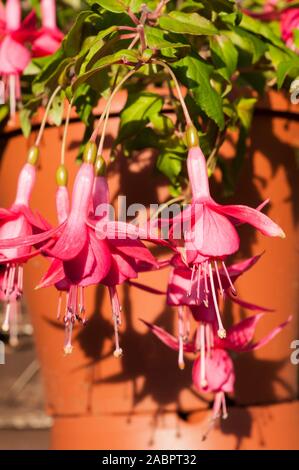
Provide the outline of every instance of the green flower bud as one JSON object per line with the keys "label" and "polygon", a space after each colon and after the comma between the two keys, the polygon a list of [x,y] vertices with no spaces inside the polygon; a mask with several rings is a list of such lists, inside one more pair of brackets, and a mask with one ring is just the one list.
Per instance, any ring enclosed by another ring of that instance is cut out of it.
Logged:
{"label": "green flower bud", "polygon": [[83,156],[83,161],[86,163],[94,164],[97,154],[97,147],[95,143],[96,142],[89,141],[85,146]]}
{"label": "green flower bud", "polygon": [[34,166],[36,165],[39,157],[39,147],[38,147],[34,145],[29,150],[27,159],[27,163],[28,163]]}
{"label": "green flower bud", "polygon": [[188,148],[195,147],[197,147],[199,144],[198,132],[196,128],[192,125],[189,125],[186,131],[186,139]]}
{"label": "green flower bud", "polygon": [[56,174],[56,182],[58,186],[67,186],[68,178],[68,172],[65,166],[64,165],[60,165],[57,169]]}
{"label": "green flower bud", "polygon": [[98,156],[95,162],[95,176],[105,176],[106,172],[106,167],[107,169],[106,163],[103,157],[102,156]]}

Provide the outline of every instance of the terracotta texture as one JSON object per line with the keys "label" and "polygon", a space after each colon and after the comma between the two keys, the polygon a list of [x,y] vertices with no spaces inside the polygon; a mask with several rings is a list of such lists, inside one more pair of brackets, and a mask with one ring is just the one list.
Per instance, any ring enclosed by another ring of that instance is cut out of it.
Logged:
{"label": "terracotta texture", "polygon": [[[125,354],[120,361],[111,356],[113,345],[110,301],[103,287],[89,288],[87,292],[87,310],[89,321],[85,327],[75,329],[73,354],[66,358],[63,354],[64,325],[56,321],[57,293],[52,289],[32,291],[47,267],[47,261],[39,257],[27,264],[25,272],[25,299],[32,316],[38,353],[42,366],[48,412],[55,417],[52,444],[52,448],[146,448],[157,416],[161,422],[154,448],[234,448],[239,445],[243,448],[299,448],[295,425],[299,416],[298,405],[276,405],[272,407],[243,409],[232,406],[230,419],[223,425],[224,435],[214,431],[203,445],[200,441],[203,426],[196,421],[196,416],[204,416],[208,420],[208,403],[199,399],[191,388],[191,362],[183,372],[178,370],[176,354],[159,343],[140,322],[139,318],[147,319],[171,330],[175,323],[175,311],[165,306],[165,299],[140,291],[133,287],[123,287],[119,289],[124,312],[121,340]],[[246,226],[242,227],[242,256],[266,252],[260,262],[237,283],[239,295],[249,301],[274,308],[277,313],[270,313],[259,326],[257,337],[261,336],[290,315],[294,315],[293,322],[272,342],[258,352],[241,356],[236,361],[237,376],[235,405],[267,404],[298,399],[298,367],[290,364],[290,342],[298,337],[298,234],[297,225],[299,199],[297,186],[298,176],[294,148],[299,147],[299,120],[257,114],[254,120],[250,152],[242,170],[241,177],[234,200],[256,206],[266,197],[271,196],[271,203],[266,212],[282,225],[287,234],[287,240],[267,239]],[[109,174],[109,186],[113,200],[118,193],[127,195],[127,204],[138,202],[148,205],[167,198],[167,182],[153,176],[153,158],[148,151],[130,161],[124,158],[113,164]],[[62,133],[60,129],[48,128],[42,141],[40,169],[32,200],[32,207],[37,209],[56,225],[54,198],[55,186],[55,172],[59,159]],[[26,157],[25,139],[17,132],[3,136],[0,180],[1,192],[1,205],[6,206],[12,202],[18,173]],[[76,169],[75,158],[84,127],[78,122],[72,122],[68,139],[67,163],[70,169],[72,183]],[[139,280],[160,289],[167,284],[167,270],[159,273],[145,273]],[[242,318],[247,313],[227,305],[225,315],[226,323]],[[112,118],[109,123],[106,153],[117,131],[118,118]],[[178,412],[188,417],[182,424],[181,440],[174,439]],[[282,420],[290,427],[288,441],[281,437]],[[233,147],[227,142],[220,152],[229,159]],[[259,442],[261,421],[263,425],[263,445]],[[118,112],[123,99],[122,95],[115,105]],[[233,433],[225,430],[225,426],[235,426]],[[159,418],[163,411],[169,412]]]}

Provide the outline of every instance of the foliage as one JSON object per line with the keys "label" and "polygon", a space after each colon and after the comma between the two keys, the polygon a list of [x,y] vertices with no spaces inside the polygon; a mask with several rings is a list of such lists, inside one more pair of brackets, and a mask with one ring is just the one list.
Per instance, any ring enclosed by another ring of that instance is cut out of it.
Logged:
{"label": "foliage", "polygon": [[[157,157],[157,168],[169,179],[172,194],[177,194],[184,180],[186,151],[184,140],[185,121],[174,83],[163,63],[168,65],[182,86],[190,113],[198,130],[200,140],[212,170],[217,163],[218,150],[229,129],[239,129],[241,143],[246,141],[257,96],[270,87],[280,88],[287,85],[299,74],[299,57],[285,46],[271,26],[242,13],[234,0],[218,0],[150,1],[132,0],[88,0],[86,8],[79,12],[60,49],[52,56],[33,60],[25,72],[23,79],[25,85],[24,106],[22,113],[23,128],[27,134],[30,129],[30,119],[40,104],[44,102],[59,84],[62,89],[61,93],[71,100],[84,124],[91,131],[94,122],[92,111],[99,99],[108,97],[111,91],[130,70],[137,71],[123,86],[131,90],[121,115],[119,134],[112,150],[116,155],[119,149],[128,157],[143,148],[153,148]],[[235,168],[243,160],[245,145],[238,145]],[[57,125],[60,121],[59,96],[53,110]],[[174,123],[165,111],[170,106],[176,110]],[[85,132],[87,139],[90,132]]]}

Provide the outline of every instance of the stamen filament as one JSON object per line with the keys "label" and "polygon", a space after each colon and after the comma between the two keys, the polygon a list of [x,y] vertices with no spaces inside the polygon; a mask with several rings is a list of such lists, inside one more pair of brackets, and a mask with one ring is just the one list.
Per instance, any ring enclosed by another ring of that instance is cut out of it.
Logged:
{"label": "stamen filament", "polygon": [[212,295],[215,309],[218,325],[218,329],[217,333],[220,338],[225,338],[226,336],[226,331],[223,326],[221,316],[219,310],[216,294],[211,264],[209,264],[210,286],[211,284]]}

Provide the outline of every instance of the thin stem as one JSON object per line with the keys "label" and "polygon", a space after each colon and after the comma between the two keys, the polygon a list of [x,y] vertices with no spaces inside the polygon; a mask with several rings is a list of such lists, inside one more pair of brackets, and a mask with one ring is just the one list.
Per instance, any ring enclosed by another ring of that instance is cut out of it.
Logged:
{"label": "thin stem", "polygon": [[73,103],[73,98],[72,98],[69,104],[66,117],[64,130],[63,135],[62,143],[61,148],[61,165],[64,165],[65,161],[65,152],[66,146],[67,134],[69,123],[71,112],[72,107]]}
{"label": "thin stem", "polygon": [[126,81],[136,72],[136,67],[127,74],[123,78],[114,89],[111,94],[107,102],[103,112],[99,119],[95,128],[91,136],[90,141],[91,141],[95,142],[101,125],[105,117],[106,117],[100,143],[99,145],[98,154],[100,155],[102,151],[103,147],[105,134],[104,131],[106,128],[109,115],[109,113],[112,101],[115,95]]}
{"label": "thin stem", "polygon": [[161,61],[158,60],[152,61],[158,65],[161,65],[169,74],[173,80],[178,94],[178,97],[180,101],[182,107],[186,122],[187,125],[191,125],[193,124],[188,110],[180,87],[177,79],[174,73],[170,67],[165,63]]}
{"label": "thin stem", "polygon": [[49,112],[52,104],[56,96],[61,89],[61,86],[58,86],[54,91],[49,100],[44,114],[40,128],[35,142],[35,145],[39,147],[40,143],[44,130]]}

